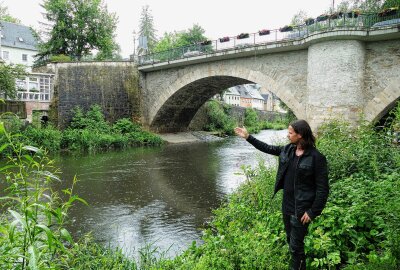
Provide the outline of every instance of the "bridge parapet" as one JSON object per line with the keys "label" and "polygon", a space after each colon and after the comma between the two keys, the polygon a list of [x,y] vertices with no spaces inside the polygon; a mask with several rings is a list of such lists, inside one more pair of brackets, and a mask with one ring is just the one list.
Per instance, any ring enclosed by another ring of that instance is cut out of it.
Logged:
{"label": "bridge parapet", "polygon": [[149,54],[138,56],[138,63],[139,67],[143,67],[154,66],[160,64],[176,64],[177,60],[198,62],[207,58],[232,54],[239,54],[250,51],[258,51],[267,48],[280,48],[292,45],[303,45],[315,39],[323,38],[329,36],[350,36],[358,35],[361,37],[367,37],[371,31],[386,29],[390,28],[395,29],[400,26],[400,12],[396,11],[394,13],[378,14],[360,14],[352,12],[347,14],[339,13],[328,15],[322,15],[314,19],[309,19],[303,25],[291,26],[286,26],[279,29],[270,30],[266,29],[261,30],[256,33],[243,33],[237,36],[231,37],[226,36],[217,40],[209,40],[187,46],[180,47],[165,51]]}

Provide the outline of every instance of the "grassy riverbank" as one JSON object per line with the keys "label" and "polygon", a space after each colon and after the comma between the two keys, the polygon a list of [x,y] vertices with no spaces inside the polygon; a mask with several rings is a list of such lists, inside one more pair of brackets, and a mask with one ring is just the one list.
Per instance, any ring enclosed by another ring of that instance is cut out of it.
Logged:
{"label": "grassy riverbank", "polygon": [[[247,180],[219,209],[215,210],[213,219],[204,231],[203,245],[194,244],[182,254],[173,259],[168,259],[158,256],[155,249],[148,247],[141,251],[139,262],[123,256],[121,252],[102,247],[87,237],[74,241],[65,228],[68,218],[68,211],[74,203],[86,203],[77,196],[73,186],[59,194],[51,190],[51,183],[59,180],[57,170],[45,154],[33,147],[27,147],[18,141],[19,135],[11,135],[5,131],[4,125],[0,123],[0,135],[5,139],[0,148],[0,153],[6,153],[10,162],[2,168],[1,185],[6,187],[7,195],[1,198],[4,211],[0,218],[0,269],[200,269],[286,269],[289,256],[280,211],[281,197],[271,198],[276,171],[267,169],[261,162],[257,168],[244,168]],[[331,123],[320,129],[318,148],[327,156],[330,172],[331,193],[326,208],[321,216],[312,222],[305,242],[309,269],[396,269],[400,268],[400,200],[400,146],[392,143],[392,130],[400,121],[400,105],[394,111],[391,123],[382,131],[376,131],[373,127],[366,125],[354,130],[342,123]]]}
{"label": "grassy riverbank", "polygon": [[[106,121],[100,107],[95,104],[89,111],[85,112],[78,108],[75,109],[73,118],[70,124],[66,129],[61,131],[50,124],[44,127],[38,123],[24,127],[18,118],[12,115],[6,116],[5,126],[10,134],[19,134],[17,140],[25,144],[42,148],[50,152],[55,153],[60,151],[77,152],[88,152],[92,153],[112,149],[118,149],[136,146],[159,145],[163,143],[162,139],[157,135],[142,129],[141,126],[126,118],[118,120],[115,124],[111,124]],[[4,137],[0,142],[4,142]]]}

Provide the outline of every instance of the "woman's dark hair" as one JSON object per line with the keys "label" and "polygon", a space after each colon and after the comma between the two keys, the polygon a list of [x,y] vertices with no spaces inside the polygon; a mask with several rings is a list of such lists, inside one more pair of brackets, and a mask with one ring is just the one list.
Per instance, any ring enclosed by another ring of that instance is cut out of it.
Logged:
{"label": "woman's dark hair", "polygon": [[290,125],[296,133],[301,135],[302,136],[302,140],[300,142],[301,148],[306,149],[310,147],[315,147],[315,142],[316,140],[308,123],[304,120],[295,120],[297,121],[293,121]]}

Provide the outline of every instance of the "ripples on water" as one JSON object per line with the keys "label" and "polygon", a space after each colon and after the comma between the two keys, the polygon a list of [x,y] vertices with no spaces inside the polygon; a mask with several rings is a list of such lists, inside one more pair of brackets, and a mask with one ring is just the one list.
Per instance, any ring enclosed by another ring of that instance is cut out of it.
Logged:
{"label": "ripples on water", "polygon": [[[150,148],[130,149],[125,151],[104,153],[93,156],[77,157],[63,157],[58,160],[65,182],[59,189],[69,186],[74,175],[78,176],[77,193],[88,202],[90,206],[77,205],[71,209],[70,215],[73,221],[69,229],[78,237],[91,231],[96,241],[115,247],[122,248],[127,255],[137,256],[138,249],[152,242],[169,256],[174,256],[190,245],[194,241],[200,242],[201,228],[211,215],[211,210],[217,208],[226,195],[235,190],[245,178],[241,173],[241,165],[256,166],[260,157],[272,166],[275,164],[275,159],[258,151],[241,138],[233,137],[222,142],[169,145],[159,148]],[[268,143],[285,142],[286,131],[262,131],[257,137]]]}

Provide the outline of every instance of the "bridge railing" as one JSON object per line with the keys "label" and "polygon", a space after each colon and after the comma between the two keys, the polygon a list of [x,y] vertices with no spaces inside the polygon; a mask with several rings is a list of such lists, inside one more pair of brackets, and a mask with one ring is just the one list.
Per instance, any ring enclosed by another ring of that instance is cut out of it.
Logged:
{"label": "bridge railing", "polygon": [[372,29],[376,29],[400,25],[400,13],[398,9],[389,9],[379,13],[368,13],[360,14],[359,12],[339,13],[318,16],[317,18],[310,18],[302,25],[293,26],[289,25],[281,28],[272,30],[264,29],[254,33],[245,33],[235,36],[228,36],[220,38],[216,40],[208,40],[203,42],[159,52],[138,56],[138,65],[140,66],[196,57],[211,55],[219,52],[230,51],[238,51],[257,46],[275,43],[291,41],[304,38],[318,32],[336,29],[350,29],[354,30],[361,29],[365,30]]}

